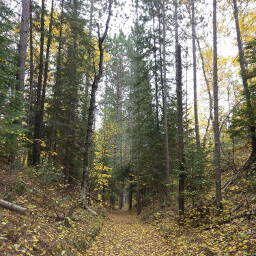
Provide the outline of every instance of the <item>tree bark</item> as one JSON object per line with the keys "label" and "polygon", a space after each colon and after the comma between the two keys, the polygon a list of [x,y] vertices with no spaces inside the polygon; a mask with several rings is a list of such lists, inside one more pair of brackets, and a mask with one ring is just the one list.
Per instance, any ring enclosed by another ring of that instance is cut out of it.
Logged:
{"label": "tree bark", "polygon": [[208,95],[210,108],[209,109],[209,116],[205,133],[203,140],[203,147],[205,147],[206,141],[207,132],[208,132],[210,126],[210,122],[213,121],[213,116],[212,112],[213,108],[213,101],[211,92],[210,87],[209,80],[207,78],[205,68],[205,62],[200,45],[200,43],[198,37],[196,37],[198,47],[202,63],[202,67],[204,79],[206,84],[207,88]]}
{"label": "tree bark", "polygon": [[6,201],[2,199],[0,199],[0,206],[10,210],[13,211],[17,212],[24,215],[26,213],[27,209],[23,207],[21,207],[17,205]]}
{"label": "tree bark", "polygon": [[[33,11],[32,13],[33,5],[32,0],[30,0],[30,27],[29,29],[30,33],[29,37],[30,37],[29,41],[30,47],[30,65],[29,70],[30,68],[29,75],[29,97],[28,106],[27,125],[27,130],[28,128],[27,135],[27,136],[30,140],[32,137],[32,130],[31,132],[33,121],[33,99],[34,79],[34,56],[33,37]],[[29,144],[28,149],[28,156],[27,160],[29,165],[33,164],[32,163],[32,154],[31,147]]]}
{"label": "tree bark", "polygon": [[54,6],[54,0],[52,0],[51,11],[50,19],[49,30],[48,38],[46,52],[46,58],[44,70],[44,78],[42,91],[42,95],[40,111],[40,124],[42,127],[43,119],[44,110],[45,98],[46,89],[48,78],[48,71],[50,54],[50,50],[52,35],[53,20]]}
{"label": "tree bark", "polygon": [[50,147],[52,152],[55,151],[56,151],[56,141],[57,121],[57,117],[58,107],[57,98],[60,94],[59,90],[60,90],[61,70],[61,62],[62,42],[62,33],[63,29],[64,13],[64,0],[62,0],[61,3],[61,12],[59,34],[59,40],[57,57],[56,74],[56,82],[54,87],[53,98],[53,111],[52,130],[52,136],[51,143]]}
{"label": "tree bark", "polygon": [[41,27],[40,46],[40,50],[39,71],[38,79],[37,94],[36,106],[35,115],[35,121],[34,136],[33,157],[33,166],[38,166],[40,163],[40,147],[41,133],[40,116],[41,99],[41,95],[43,75],[43,67],[44,53],[44,49],[45,27],[44,29],[45,23],[45,0],[42,0],[41,15]]}
{"label": "tree bark", "polygon": [[193,82],[194,86],[194,111],[195,125],[196,143],[197,147],[197,151],[201,150],[200,149],[200,138],[199,129],[198,110],[197,89],[197,66],[196,61],[197,63],[196,56],[196,36],[195,13],[195,0],[192,0],[192,39],[193,57],[193,74],[194,78]]}
{"label": "tree bark", "polygon": [[162,2],[163,28],[163,77],[163,102],[164,122],[164,126],[165,144],[165,148],[166,168],[166,202],[167,206],[170,206],[170,181],[169,152],[168,134],[168,130],[167,109],[167,86],[166,71],[167,73],[166,66],[166,34],[165,15],[165,1]]}
{"label": "tree bark", "polygon": [[99,61],[98,72],[99,73],[95,74],[92,86],[90,102],[89,108],[88,119],[87,131],[84,156],[83,172],[83,176],[82,180],[81,189],[80,199],[83,206],[85,206],[85,201],[86,203],[88,185],[89,173],[89,156],[92,137],[92,132],[94,113],[96,101],[96,93],[98,86],[98,84],[102,76],[103,70],[103,58],[104,52],[103,43],[107,35],[108,30],[111,16],[112,14],[112,0],[109,0],[108,15],[108,17],[106,23],[104,34],[100,37],[100,30],[98,26],[98,44],[100,56]]}
{"label": "tree bark", "polygon": [[27,45],[29,28],[29,24],[30,4],[30,0],[22,0],[22,7],[21,26],[20,32],[19,49],[19,62],[18,66],[20,69],[18,76],[17,74],[17,79],[19,82],[16,87],[16,89],[21,97],[23,99],[24,87],[25,71],[26,65],[27,49]]}
{"label": "tree bark", "polygon": [[[93,22],[92,24],[93,18],[94,4],[94,0],[90,0],[90,12],[89,29],[89,41],[91,44],[92,36],[92,28]],[[90,78],[90,70],[91,69],[87,68],[86,75],[86,89],[87,103],[89,100],[88,98],[89,94]],[[87,57],[89,65],[90,65],[91,59],[91,50],[88,50]]]}
{"label": "tree bark", "polygon": [[221,179],[220,158],[220,132],[219,128],[218,99],[218,88],[217,57],[217,5],[217,0],[214,0],[213,3],[213,79],[214,101],[214,133],[215,151],[214,149],[215,155],[215,171],[216,193],[216,204],[218,208],[222,207],[221,202],[222,198],[221,187]]}
{"label": "tree bark", "polygon": [[133,191],[132,176],[130,177],[129,190],[129,196],[128,201],[129,199],[128,203],[129,203],[128,209],[131,210],[132,208],[132,201]]}
{"label": "tree bark", "polygon": [[183,115],[182,84],[182,70],[181,51],[181,47],[178,43],[178,45],[176,49],[176,62],[177,62],[176,66],[177,70],[176,70],[177,92],[177,97],[178,103],[177,101],[178,109],[178,133],[179,155],[179,171],[180,169],[179,176],[179,195],[178,200],[179,210],[179,214],[180,220],[184,214],[184,207],[185,199],[184,201],[185,181],[185,177],[184,160],[185,162],[184,155],[184,148],[183,127]]}

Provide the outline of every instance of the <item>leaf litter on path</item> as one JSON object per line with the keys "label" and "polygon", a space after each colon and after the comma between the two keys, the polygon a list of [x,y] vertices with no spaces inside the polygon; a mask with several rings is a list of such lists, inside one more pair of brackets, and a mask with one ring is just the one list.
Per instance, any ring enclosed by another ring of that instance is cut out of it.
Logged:
{"label": "leaf litter on path", "polygon": [[142,222],[137,215],[134,214],[127,211],[117,211],[108,214],[109,220],[104,225],[101,232],[94,242],[91,247],[87,250],[86,255],[102,256],[105,255],[140,255],[138,256],[147,255],[162,255],[160,256],[168,255],[172,255],[171,247],[166,243],[166,241],[152,225]]}

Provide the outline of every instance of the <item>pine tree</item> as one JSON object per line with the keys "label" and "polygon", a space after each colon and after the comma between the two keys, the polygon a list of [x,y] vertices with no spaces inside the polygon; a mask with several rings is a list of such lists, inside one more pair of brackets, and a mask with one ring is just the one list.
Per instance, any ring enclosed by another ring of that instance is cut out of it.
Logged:
{"label": "pine tree", "polygon": [[21,121],[20,117],[24,116],[20,103],[21,99],[20,90],[18,94],[16,89],[20,85],[15,78],[17,74],[20,70],[18,69],[17,64],[18,55],[14,47],[15,43],[15,37],[13,29],[14,25],[11,19],[12,11],[2,2],[0,13],[0,97],[1,101],[0,106],[0,112],[1,116],[0,123],[0,137],[1,143],[0,152],[0,156],[7,160],[9,163],[13,162],[14,158],[16,154],[20,149],[19,143],[20,135],[23,131],[20,125]]}

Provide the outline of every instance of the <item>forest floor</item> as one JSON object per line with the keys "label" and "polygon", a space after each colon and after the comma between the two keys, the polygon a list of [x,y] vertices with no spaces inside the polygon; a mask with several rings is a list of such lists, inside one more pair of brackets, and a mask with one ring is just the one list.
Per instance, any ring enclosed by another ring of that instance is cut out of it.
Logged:
{"label": "forest floor", "polygon": [[171,246],[168,245],[166,241],[160,234],[153,226],[142,221],[135,213],[123,210],[118,211],[113,211],[108,213],[108,219],[99,235],[88,251],[86,255],[104,256],[111,255],[136,255],[140,256],[147,255],[147,256],[152,255],[173,255]]}
{"label": "forest floor", "polygon": [[[0,198],[28,209],[25,216],[0,207],[0,256],[53,255],[76,256],[83,255],[93,255],[97,256],[106,255],[142,255],[212,256],[216,255],[231,256],[256,256],[256,207],[255,180],[241,179],[223,193],[223,200],[224,210],[218,215],[211,199],[204,201],[202,197],[196,201],[197,205],[188,202],[186,206],[186,217],[180,226],[177,214],[177,205],[174,203],[172,207],[163,207],[159,208],[155,205],[144,207],[141,215],[137,216],[135,212],[122,210],[108,211],[106,216],[106,209],[98,205],[91,205],[92,209],[98,213],[97,217],[78,206],[74,209],[73,220],[66,217],[73,202],[79,198],[79,187],[71,189],[64,186],[61,181],[44,172],[36,172],[32,169],[22,170],[0,166]],[[178,202],[176,198],[172,198],[172,202]]]}
{"label": "forest floor", "polygon": [[6,166],[0,166],[0,198],[18,205],[27,208],[27,213],[23,215],[0,207],[0,256],[36,256],[43,255],[47,256],[52,255],[76,256],[83,255],[93,239],[100,231],[102,227],[103,217],[105,210],[101,207],[92,208],[100,214],[95,216],[78,206],[75,208],[72,219],[66,217],[73,202],[79,198],[79,188],[73,189],[67,188],[58,180],[49,180],[50,176],[39,174],[39,172],[35,173],[32,168],[24,171]]}
{"label": "forest floor", "polygon": [[151,211],[145,209],[141,216],[137,216],[135,212],[122,210],[109,212],[108,219],[104,224],[102,229],[95,241],[87,251],[86,255],[102,256],[105,255],[129,255],[133,256],[140,255],[157,255],[162,256],[166,255],[189,256],[242,256],[247,255],[252,256],[256,256],[256,221],[255,217],[247,218],[245,213],[244,217],[236,218],[229,222],[230,218],[225,211],[217,217],[212,215],[204,216],[193,211],[193,217],[185,220],[183,225],[179,225],[173,209],[162,208]]}

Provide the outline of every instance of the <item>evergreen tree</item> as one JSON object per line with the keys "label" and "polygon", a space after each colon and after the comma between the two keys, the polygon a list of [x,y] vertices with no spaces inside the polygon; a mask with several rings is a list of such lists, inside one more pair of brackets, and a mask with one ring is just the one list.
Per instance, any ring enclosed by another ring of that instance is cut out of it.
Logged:
{"label": "evergreen tree", "polygon": [[1,157],[4,157],[9,163],[13,162],[15,154],[21,149],[19,140],[21,139],[23,131],[20,125],[22,119],[20,119],[23,115],[23,111],[20,104],[21,100],[21,95],[20,91],[17,91],[18,82],[15,78],[16,74],[20,71],[17,66],[17,61],[19,57],[16,51],[15,46],[15,36],[13,28],[14,24],[11,19],[12,13],[10,9],[2,2],[0,13],[0,96],[1,100],[0,107],[0,136],[1,144],[0,151]]}

